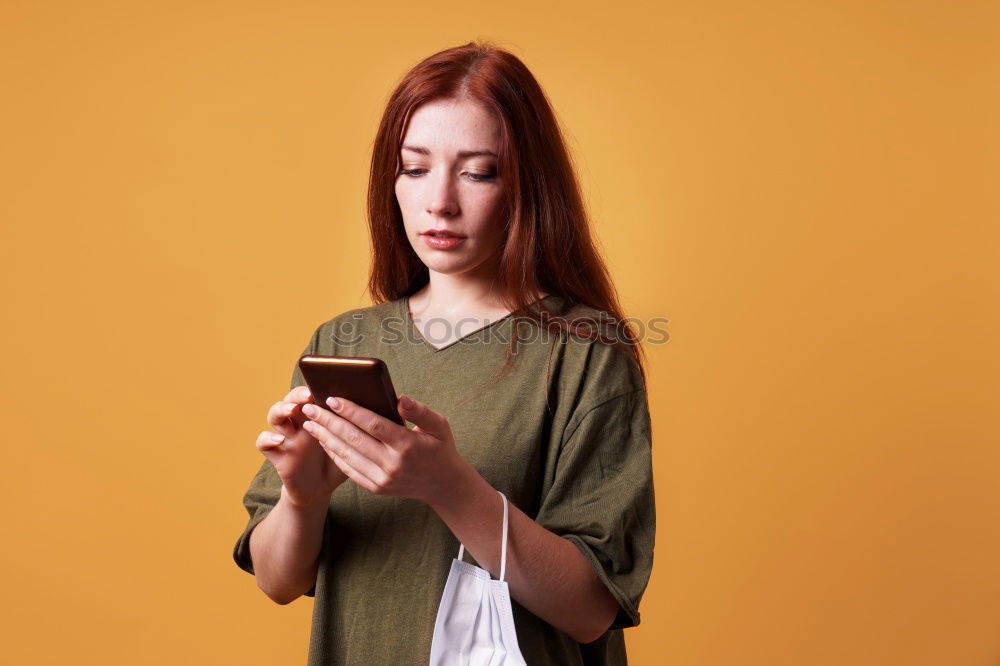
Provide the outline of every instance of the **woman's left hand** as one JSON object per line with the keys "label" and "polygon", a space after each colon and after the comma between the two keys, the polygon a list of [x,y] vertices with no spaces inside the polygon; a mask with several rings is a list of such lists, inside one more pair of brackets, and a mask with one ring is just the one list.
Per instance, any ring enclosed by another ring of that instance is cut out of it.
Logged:
{"label": "woman's left hand", "polygon": [[432,504],[448,494],[466,463],[457,452],[450,425],[443,415],[405,395],[400,397],[397,410],[404,419],[415,424],[413,429],[402,426],[351,401],[340,397],[340,408],[335,408],[331,397],[325,410],[318,405],[306,405],[302,411],[310,420],[305,422],[303,427],[316,438],[340,469],[354,482],[375,494],[413,498]]}

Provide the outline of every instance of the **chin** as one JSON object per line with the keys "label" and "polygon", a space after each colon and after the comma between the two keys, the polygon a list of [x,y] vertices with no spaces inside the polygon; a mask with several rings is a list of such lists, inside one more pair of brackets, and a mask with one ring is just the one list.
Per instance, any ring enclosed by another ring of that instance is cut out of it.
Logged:
{"label": "chin", "polygon": [[418,257],[428,269],[437,273],[451,275],[461,274],[475,269],[483,264],[486,258],[465,252],[418,252]]}
{"label": "chin", "polygon": [[431,258],[421,257],[421,260],[428,269],[435,272],[443,274],[459,274],[465,272],[471,268],[475,267],[476,263],[471,261],[466,258],[454,256],[449,258],[435,257]]}

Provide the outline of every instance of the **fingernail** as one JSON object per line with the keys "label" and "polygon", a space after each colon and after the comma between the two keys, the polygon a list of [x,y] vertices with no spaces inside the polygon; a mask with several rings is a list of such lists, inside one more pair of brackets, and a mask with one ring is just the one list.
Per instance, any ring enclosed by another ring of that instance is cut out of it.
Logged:
{"label": "fingernail", "polygon": [[341,409],[341,404],[340,400],[336,397],[331,397],[327,399],[327,403],[332,409],[337,410]]}
{"label": "fingernail", "polygon": [[271,441],[276,443],[280,443],[281,442],[285,439],[283,435],[272,433],[270,436]]}
{"label": "fingernail", "polygon": [[303,405],[302,411],[309,417],[313,417],[317,416],[318,412],[317,408],[313,405],[309,404]]}
{"label": "fingernail", "polygon": [[413,401],[407,396],[403,395],[401,399],[402,406],[407,409],[411,409],[414,405]]}

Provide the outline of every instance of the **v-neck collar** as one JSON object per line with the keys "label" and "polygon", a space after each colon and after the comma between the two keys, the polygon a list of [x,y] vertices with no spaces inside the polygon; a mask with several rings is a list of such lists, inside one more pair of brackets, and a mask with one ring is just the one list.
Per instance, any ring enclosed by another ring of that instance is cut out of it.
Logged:
{"label": "v-neck collar", "polygon": [[[425,338],[415,323],[410,312],[409,303],[410,296],[406,295],[399,299],[399,307],[403,319],[410,334],[414,336],[420,346],[425,348],[434,354],[446,351],[466,339],[501,323],[511,317],[515,313],[511,312],[487,324],[456,339],[441,347],[436,347]],[[532,305],[550,299],[556,295],[551,293],[528,304]]]}

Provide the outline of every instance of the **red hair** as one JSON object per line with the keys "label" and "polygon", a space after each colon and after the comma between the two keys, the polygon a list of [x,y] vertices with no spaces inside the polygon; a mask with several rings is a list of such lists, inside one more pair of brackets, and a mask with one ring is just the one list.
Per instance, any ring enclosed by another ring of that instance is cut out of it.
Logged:
{"label": "red hair", "polygon": [[[606,266],[595,247],[581,191],[557,119],[540,85],[519,58],[486,42],[472,42],[436,53],[420,62],[404,76],[390,96],[374,141],[368,192],[368,216],[374,255],[367,288],[374,302],[380,303],[411,295],[429,282],[429,271],[408,242],[394,188],[400,167],[400,150],[410,116],[419,105],[436,99],[472,99],[493,112],[500,123],[498,175],[505,188],[504,207],[507,230],[496,283],[503,305],[517,317],[527,317],[552,329],[535,316],[548,311],[540,302],[535,310],[535,295],[540,291],[561,296],[568,307],[581,303],[611,317],[615,335],[610,339],[594,328],[595,318],[570,321],[556,315],[554,325],[564,333],[572,332],[591,339],[599,339],[628,351],[645,377],[643,351],[632,325],[625,320]],[[519,336],[513,334],[504,369],[509,366]]]}

